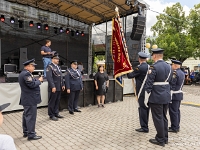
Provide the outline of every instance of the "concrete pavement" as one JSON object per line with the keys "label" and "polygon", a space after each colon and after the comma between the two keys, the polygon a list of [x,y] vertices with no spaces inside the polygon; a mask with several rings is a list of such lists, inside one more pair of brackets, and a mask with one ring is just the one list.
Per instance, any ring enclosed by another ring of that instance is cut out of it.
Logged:
{"label": "concrete pavement", "polygon": [[[200,150],[200,135],[199,131],[200,123],[200,107],[195,107],[192,105],[181,105],[181,116],[180,133],[169,133],[169,143],[162,147],[154,145],[148,142],[149,138],[154,138],[156,133],[151,114],[149,120],[149,133],[139,133],[134,130],[140,127],[138,117],[137,102],[134,96],[125,96],[123,102],[118,102],[105,105],[105,108],[98,108],[95,106],[81,108],[82,112],[71,116],[66,110],[59,113],[65,117],[65,118],[54,121],[49,120],[47,113],[47,108],[39,108],[37,117],[36,130],[37,134],[42,136],[42,139],[35,141],[27,141],[27,139],[22,137],[22,129],[21,125],[22,117],[22,111],[7,113],[4,116],[4,124],[0,129],[0,133],[9,135],[13,137],[18,150],[46,150],[44,149],[53,150],[141,150],[158,150],[162,149],[181,150],[194,150],[192,149]],[[191,102],[196,104],[200,104],[200,86],[184,86],[184,98],[183,102]]]}

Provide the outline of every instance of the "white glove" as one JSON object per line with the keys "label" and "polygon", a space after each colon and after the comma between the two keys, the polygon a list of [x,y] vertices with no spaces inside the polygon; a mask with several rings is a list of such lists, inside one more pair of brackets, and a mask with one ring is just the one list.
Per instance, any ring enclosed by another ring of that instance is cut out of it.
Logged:
{"label": "white glove", "polygon": [[149,106],[147,104],[149,99],[150,93],[147,93],[145,90],[145,96],[144,103],[147,108]]}

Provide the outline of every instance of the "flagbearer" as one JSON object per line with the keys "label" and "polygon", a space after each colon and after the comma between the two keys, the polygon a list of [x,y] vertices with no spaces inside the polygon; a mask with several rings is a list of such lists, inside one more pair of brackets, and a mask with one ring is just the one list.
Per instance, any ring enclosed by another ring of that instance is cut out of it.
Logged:
{"label": "flagbearer", "polygon": [[137,66],[132,73],[129,73],[127,74],[128,78],[135,78],[136,80],[136,95],[138,96],[138,100],[139,108],[138,107],[139,115],[139,119],[141,128],[135,130],[139,132],[143,132],[148,133],[149,131],[148,124],[149,112],[149,108],[145,106],[144,101],[145,97],[145,93],[144,86],[147,75],[148,70],[149,66],[146,62],[148,56],[145,53],[141,52],[140,52],[138,53],[139,57],[139,61],[140,65]]}

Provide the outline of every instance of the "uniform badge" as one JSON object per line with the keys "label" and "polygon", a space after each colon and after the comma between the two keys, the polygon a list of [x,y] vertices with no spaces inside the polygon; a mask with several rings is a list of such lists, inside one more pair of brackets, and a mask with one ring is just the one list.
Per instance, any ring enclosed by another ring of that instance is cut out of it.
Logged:
{"label": "uniform badge", "polygon": [[30,76],[28,76],[27,79],[27,81],[32,81],[32,77]]}

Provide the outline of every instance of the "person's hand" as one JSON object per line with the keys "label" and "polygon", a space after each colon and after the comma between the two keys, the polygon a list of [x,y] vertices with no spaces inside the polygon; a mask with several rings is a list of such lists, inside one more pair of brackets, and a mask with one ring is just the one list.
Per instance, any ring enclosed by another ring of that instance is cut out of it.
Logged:
{"label": "person's hand", "polygon": [[41,82],[43,82],[43,77],[41,76],[38,80]]}
{"label": "person's hand", "polygon": [[56,87],[52,88],[52,93],[55,93],[56,92],[56,88],[54,88]]}
{"label": "person's hand", "polygon": [[96,86],[96,90],[98,90],[98,86]]}
{"label": "person's hand", "polygon": [[62,86],[62,90],[64,91],[65,90],[65,86]]}
{"label": "person's hand", "polygon": [[67,93],[70,93],[70,89],[67,89]]}
{"label": "person's hand", "polygon": [[52,53],[51,52],[47,52],[48,55]]}

